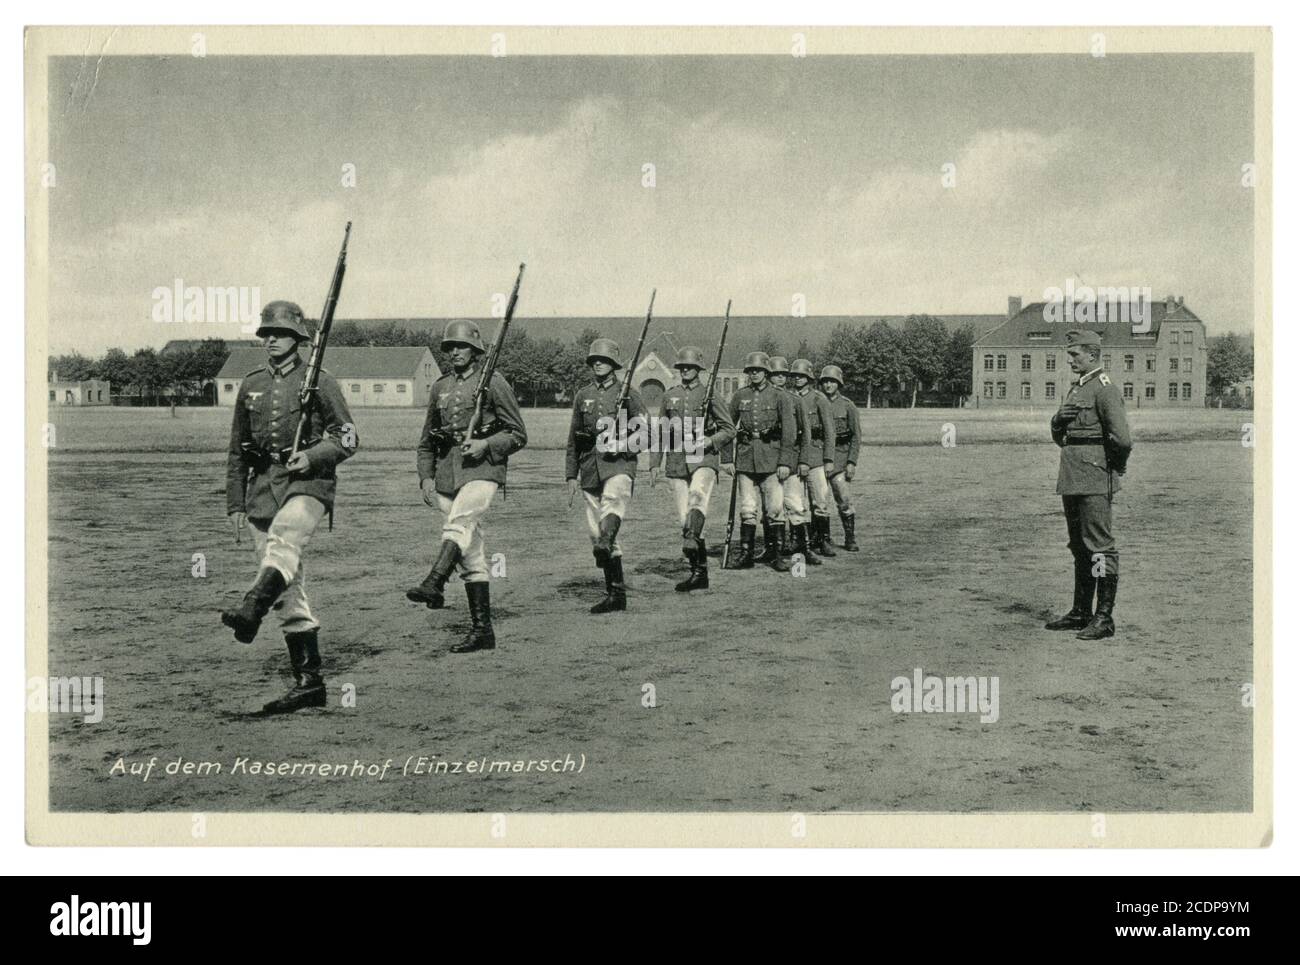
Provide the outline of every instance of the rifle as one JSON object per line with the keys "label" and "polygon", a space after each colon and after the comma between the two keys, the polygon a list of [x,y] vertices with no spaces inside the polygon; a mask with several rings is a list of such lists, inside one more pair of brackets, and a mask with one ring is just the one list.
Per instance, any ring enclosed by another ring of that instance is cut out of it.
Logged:
{"label": "rifle", "polygon": [[465,431],[462,452],[466,451],[469,442],[481,428],[484,402],[494,373],[499,360],[506,333],[512,319],[517,302],[525,266],[522,262],[513,289],[507,305],[505,315],[491,346],[484,360],[474,397],[474,410]]}
{"label": "rifle", "polygon": [[722,553],[722,559],[721,563],[722,569],[726,570],[731,548],[734,531],[737,502],[739,471],[733,469],[733,480],[731,489],[727,523]]}
{"label": "rifle", "polygon": [[729,299],[727,303],[723,327],[717,353],[705,399],[702,414],[706,421],[705,426],[706,434],[708,434],[708,421],[711,415],[725,344],[732,301]]}
{"label": "rifle", "polygon": [[633,355],[627,366],[623,383],[615,410],[615,414],[625,407],[630,393],[632,379],[651,323],[656,290],[652,290],[652,294],[644,323]]}
{"label": "rifle", "polygon": [[303,435],[309,425],[312,405],[318,392],[318,384],[325,350],[346,269],[346,257],[352,222],[348,221],[345,227],[345,234],[317,329],[312,338],[312,345],[300,393],[300,418],[295,433],[289,457],[297,456],[303,441]]}

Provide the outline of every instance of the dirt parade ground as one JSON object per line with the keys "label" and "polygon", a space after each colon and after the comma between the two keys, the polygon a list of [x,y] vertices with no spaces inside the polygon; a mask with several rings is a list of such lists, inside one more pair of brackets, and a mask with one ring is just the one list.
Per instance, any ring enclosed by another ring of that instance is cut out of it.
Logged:
{"label": "dirt parade ground", "polygon": [[[488,514],[487,547],[498,569],[492,588],[498,649],[459,657],[447,652],[467,628],[465,596],[456,579],[447,587],[451,609],[433,612],[404,600],[403,590],[425,574],[437,545],[441,517],[419,500],[413,452],[377,446],[360,413],[362,451],[341,467],[335,530],[321,529],[305,554],[309,591],[319,619],[330,706],[271,719],[251,714],[289,684],[283,641],[272,617],[251,647],[235,643],[216,615],[245,591],[257,568],[249,540],[237,546],[225,515],[221,412],[170,452],[125,452],[118,436],[71,425],[49,456],[49,674],[104,679],[103,720],[50,715],[50,807],[62,811],[504,812],[509,811],[1237,811],[1251,809],[1251,713],[1240,697],[1252,674],[1251,450],[1233,429],[1251,415],[1225,413],[1201,436],[1167,440],[1134,412],[1137,446],[1114,513],[1122,566],[1114,638],[1088,644],[1041,625],[1070,606],[1071,567],[1056,480],[1057,454],[1041,418],[1035,440],[962,441],[963,412],[928,413],[933,443],[891,444],[917,414],[869,411],[856,486],[860,554],[841,553],[805,575],[719,571],[715,551],[709,592],[674,593],[686,570],[669,488],[640,477],[622,534],[629,584],[628,613],[589,617],[604,585],[592,559],[579,500],[568,509],[554,412],[511,466],[509,488]],[[996,715],[899,708],[891,681],[919,673],[996,682]],[[725,526],[729,477],[715,491],[706,537],[716,552]],[[938,425],[956,421],[958,445],[940,446]]]}

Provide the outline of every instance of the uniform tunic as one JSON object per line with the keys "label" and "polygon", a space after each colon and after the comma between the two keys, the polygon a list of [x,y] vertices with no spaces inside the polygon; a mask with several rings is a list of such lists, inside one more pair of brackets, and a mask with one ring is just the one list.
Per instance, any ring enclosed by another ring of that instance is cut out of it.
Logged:
{"label": "uniform tunic", "polygon": [[[565,479],[578,479],[581,489],[598,492],[607,480],[618,475],[625,475],[634,479],[637,467],[637,454],[626,452],[603,452],[597,449],[595,440],[602,434],[601,418],[613,419],[616,428],[618,420],[617,407],[622,381],[612,375],[602,383],[592,383],[579,389],[575,396],[566,452]],[[630,389],[627,401],[627,420],[646,416],[646,411],[637,393]],[[584,439],[579,439],[579,434],[586,434]]]}
{"label": "uniform tunic", "polygon": [[730,413],[736,428],[735,453],[734,463],[737,472],[759,475],[775,473],[780,465],[792,469],[796,464],[797,427],[795,407],[790,394],[766,381],[760,386],[745,385],[736,391],[730,401]]}
{"label": "uniform tunic", "polygon": [[339,385],[328,372],[321,370],[316,395],[300,446],[310,462],[307,471],[290,473],[280,461],[293,443],[301,412],[299,393],[308,367],[296,352],[278,367],[269,363],[245,376],[236,397],[227,464],[227,513],[245,512],[251,521],[268,523],[291,497],[305,494],[321,501],[327,510],[333,507],[336,488],[336,466],[357,451],[357,433]]}
{"label": "uniform tunic", "polygon": [[[709,467],[716,473],[719,468],[719,453],[726,451],[735,434],[735,427],[729,414],[720,399],[715,396],[712,401],[710,414],[705,420],[705,433],[710,439],[710,445],[699,462],[689,462],[684,452],[675,450],[665,453],[661,450],[651,455],[651,465],[657,467],[666,460],[667,466],[665,474],[668,478],[689,479],[698,468]],[[690,389],[680,382],[669,389],[664,401],[663,416],[667,418],[677,418],[684,426],[689,419],[694,433],[694,420],[702,416],[708,391],[702,380],[696,379]]]}
{"label": "uniform tunic", "polygon": [[834,417],[829,401],[825,395],[811,388],[805,388],[802,392],[796,391],[795,398],[801,408],[803,421],[808,428],[806,443],[801,447],[798,458],[799,462],[810,467],[817,467],[829,462],[835,462],[835,438]]}
{"label": "uniform tunic", "polygon": [[832,398],[826,398],[834,426],[834,469],[832,476],[843,472],[849,463],[857,465],[860,448],[860,429],[858,412],[855,405],[840,392]]}
{"label": "uniform tunic", "polygon": [[527,445],[526,429],[513,392],[500,372],[494,372],[485,395],[478,438],[487,442],[487,449],[480,458],[470,458],[462,453],[461,446],[474,410],[474,399],[482,363],[478,360],[463,373],[449,372],[434,383],[417,452],[417,468],[420,484],[432,477],[437,493],[452,496],[468,481],[485,480],[505,485],[508,457]]}

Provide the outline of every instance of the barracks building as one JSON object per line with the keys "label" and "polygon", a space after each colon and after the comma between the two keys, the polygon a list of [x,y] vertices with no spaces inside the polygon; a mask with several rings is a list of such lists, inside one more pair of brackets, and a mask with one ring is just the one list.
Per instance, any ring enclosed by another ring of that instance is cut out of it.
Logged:
{"label": "barracks building", "polygon": [[1008,318],[976,339],[972,351],[972,404],[979,406],[1055,406],[1064,397],[1072,377],[1064,344],[1065,332],[1078,327],[1098,331],[1102,340],[1102,364],[1130,407],[1173,406],[1200,408],[1205,405],[1207,350],[1204,323],[1178,298],[1171,296],[1162,301],[1151,301],[1135,333],[1133,320],[1117,320],[1117,306],[1109,305],[1108,320],[1087,324],[1055,319],[1052,305],[1040,301],[1021,308],[1019,297],[1010,299]]}
{"label": "barracks building", "polygon": [[[442,375],[429,347],[331,347],[327,349],[323,367],[338,382],[349,407],[427,407],[432,384]],[[232,351],[216,378],[219,405],[233,407],[244,377],[267,363],[266,351],[260,348],[238,347]],[[308,354],[305,345],[301,353],[305,364]]]}

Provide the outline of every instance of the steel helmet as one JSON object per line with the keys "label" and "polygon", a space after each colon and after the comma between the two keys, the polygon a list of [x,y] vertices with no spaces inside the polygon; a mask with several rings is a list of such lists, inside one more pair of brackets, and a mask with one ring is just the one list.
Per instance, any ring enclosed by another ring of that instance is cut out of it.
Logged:
{"label": "steel helmet", "polygon": [[769,373],[770,369],[770,364],[768,356],[762,352],[753,352],[748,354],[745,358],[743,369],[747,372],[752,369],[759,369]]}
{"label": "steel helmet", "polygon": [[620,358],[620,350],[618,345],[614,340],[606,338],[597,338],[590,345],[586,360],[587,364],[591,364],[595,360],[603,360],[612,364],[616,370],[623,367]]}
{"label": "steel helmet", "polygon": [[771,356],[769,359],[769,372],[774,375],[779,374],[788,374],[790,370],[789,364],[786,358],[778,356]]}
{"label": "steel helmet", "polygon": [[701,349],[695,346],[687,346],[681,348],[677,353],[674,368],[693,367],[700,369],[704,369],[703,357],[703,353]]}
{"label": "steel helmet", "polygon": [[806,359],[798,358],[790,366],[790,373],[794,375],[802,375],[811,380],[816,377],[813,367],[810,361]]}
{"label": "steel helmet", "polygon": [[455,319],[446,324],[440,345],[441,350],[447,351],[450,346],[456,344],[467,345],[479,352],[485,351],[482,341],[480,330],[476,322],[465,319]]}
{"label": "steel helmet", "polygon": [[257,337],[261,337],[275,331],[285,331],[293,333],[298,339],[309,339],[311,336],[306,327],[301,307],[295,303],[283,300],[275,300],[264,306],[261,313],[261,320],[256,332]]}
{"label": "steel helmet", "polygon": [[842,371],[840,367],[836,365],[827,365],[822,369],[819,381],[828,379],[833,380],[841,386],[845,383]]}

